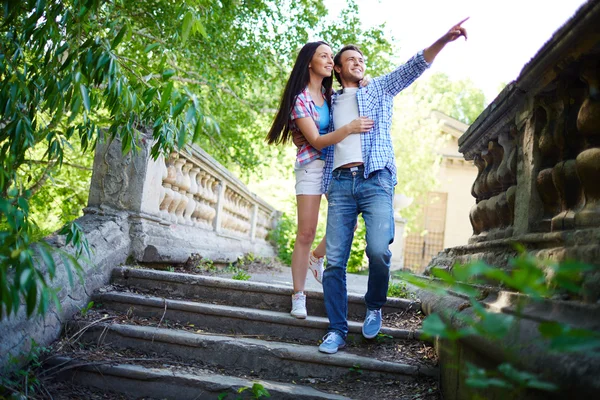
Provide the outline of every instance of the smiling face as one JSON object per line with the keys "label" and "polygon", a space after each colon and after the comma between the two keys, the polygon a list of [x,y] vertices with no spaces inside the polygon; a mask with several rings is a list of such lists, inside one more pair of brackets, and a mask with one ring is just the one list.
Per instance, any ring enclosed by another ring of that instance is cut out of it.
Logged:
{"label": "smiling face", "polygon": [[310,72],[322,78],[330,77],[332,73],[333,69],[333,55],[332,51],[330,47],[322,43],[316,50],[310,62],[308,67]]}
{"label": "smiling face", "polygon": [[339,65],[335,65],[335,71],[339,74],[341,81],[343,87],[357,87],[360,80],[362,80],[366,69],[363,55],[358,51],[349,49],[344,51],[341,54],[339,60]]}

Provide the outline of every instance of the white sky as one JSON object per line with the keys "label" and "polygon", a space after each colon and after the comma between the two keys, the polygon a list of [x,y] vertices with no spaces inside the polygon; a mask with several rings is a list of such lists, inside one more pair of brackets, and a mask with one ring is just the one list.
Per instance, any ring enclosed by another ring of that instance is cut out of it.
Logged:
{"label": "white sky", "polygon": [[[429,0],[357,0],[364,28],[386,22],[386,31],[400,49],[399,59],[403,61],[422,48],[427,47],[454,25],[466,17],[471,17],[463,26],[467,29],[469,39],[465,42],[462,37],[447,46],[437,57],[430,71],[447,73],[454,80],[469,78],[485,92],[488,103],[499,93],[500,85],[516,79],[523,67],[559,27],[563,25],[586,0]],[[346,0],[327,0],[326,4],[334,16]]]}

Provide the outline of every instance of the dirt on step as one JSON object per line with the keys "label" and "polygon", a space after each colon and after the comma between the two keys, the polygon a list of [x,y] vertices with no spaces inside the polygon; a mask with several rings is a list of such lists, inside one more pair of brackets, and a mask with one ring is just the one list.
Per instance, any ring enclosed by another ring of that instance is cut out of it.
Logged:
{"label": "dirt on step", "polygon": [[[363,379],[361,369],[357,367],[351,371],[344,378],[333,380],[325,378],[315,377],[292,380],[282,380],[280,382],[309,386],[322,391],[341,395],[358,400],[371,400],[375,398],[383,400],[441,400],[438,384],[434,379],[422,378],[415,382],[406,382],[388,379],[375,379],[371,378]],[[241,370],[231,369],[226,370],[198,362],[183,361],[166,354],[148,354],[140,353],[130,349],[125,350],[104,346],[63,343],[61,352],[57,354],[70,357],[77,360],[92,364],[96,362],[103,365],[108,363],[121,364],[135,364],[150,368],[167,368],[175,372],[183,372],[190,374],[197,372],[205,373],[209,371],[216,374],[235,376],[259,383],[264,378],[256,374]],[[83,387],[67,382],[56,381],[51,378],[44,378],[44,386],[52,398],[61,400],[82,399],[98,400],[103,399],[117,399],[122,400],[136,399],[151,400],[151,398],[128,397],[120,394],[110,393],[96,389]]]}

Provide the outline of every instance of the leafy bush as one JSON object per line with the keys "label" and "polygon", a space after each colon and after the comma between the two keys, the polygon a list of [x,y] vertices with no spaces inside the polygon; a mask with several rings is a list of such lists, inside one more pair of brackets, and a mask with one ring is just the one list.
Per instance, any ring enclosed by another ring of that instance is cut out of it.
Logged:
{"label": "leafy bush", "polygon": [[[270,239],[275,243],[279,259],[287,265],[291,265],[291,258],[295,242],[297,230],[297,223],[289,214],[283,213],[276,228],[271,234]],[[347,271],[351,273],[358,272],[365,269],[365,265],[366,231],[364,223],[360,217],[358,227],[354,234],[354,238],[347,267]],[[314,243],[316,245],[325,232],[324,226],[320,226],[317,232],[317,238]]]}
{"label": "leafy bush", "polygon": [[39,346],[32,338],[30,351],[26,353],[22,353],[20,357],[10,357],[10,364],[16,367],[24,362],[25,366],[17,369],[9,375],[4,375],[0,374],[0,399],[9,399],[36,398],[36,395],[45,395],[43,384],[39,378],[39,374],[43,366],[44,359],[50,351],[49,348]]}
{"label": "leafy bush", "polygon": [[[450,290],[467,297],[470,301],[462,307],[472,307],[475,318],[459,313],[454,314],[451,318],[461,320],[462,328],[456,328],[446,321],[450,320],[439,313],[432,313],[424,320],[422,328],[426,336],[446,339],[450,344],[450,349],[456,349],[456,341],[466,337],[479,336],[494,341],[502,340],[508,334],[518,328],[522,315],[525,299],[517,305],[516,315],[507,314],[489,311],[480,300],[487,297],[487,290],[469,284],[491,285],[526,294],[529,299],[536,301],[553,297],[559,293],[569,292],[575,295],[580,293],[583,274],[596,268],[586,264],[568,261],[559,263],[535,259],[527,254],[520,248],[521,255],[511,261],[510,269],[504,270],[479,261],[464,265],[455,265],[451,272],[435,268],[432,273],[439,281],[428,281],[406,274],[404,279],[425,289],[446,293]],[[467,364],[466,378],[465,382],[470,386],[479,389],[484,389],[492,387],[506,389],[514,394],[528,388],[541,390],[552,391],[559,389],[554,383],[544,381],[537,376],[528,372],[518,370],[509,362],[500,364],[496,369],[487,370],[471,364]],[[575,328],[559,322],[547,321],[538,324],[539,334],[546,339],[545,343],[537,341],[536,346],[546,346],[548,352],[562,352],[583,351],[600,354],[600,336],[598,332]]]}
{"label": "leafy bush", "polygon": [[232,279],[237,280],[246,281],[250,279],[251,277],[252,276],[245,271],[241,269],[238,269],[232,277]]}
{"label": "leafy bush", "polygon": [[392,297],[409,299],[413,299],[416,297],[415,294],[409,291],[405,282],[400,282],[390,281],[389,284],[387,294],[388,297]]}

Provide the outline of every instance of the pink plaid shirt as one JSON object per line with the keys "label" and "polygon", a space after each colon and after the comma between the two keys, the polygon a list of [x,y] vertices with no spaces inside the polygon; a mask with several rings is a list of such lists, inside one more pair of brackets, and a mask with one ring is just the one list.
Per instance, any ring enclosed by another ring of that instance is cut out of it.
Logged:
{"label": "pink plaid shirt", "polygon": [[[290,114],[290,130],[294,133],[301,133],[295,122],[296,119],[308,117],[312,117],[315,123],[317,130],[319,130],[320,119],[314,103],[307,87],[296,97],[293,109]],[[310,145],[307,143],[298,148],[296,159],[299,165],[304,165],[314,160],[321,158],[321,152]]]}

